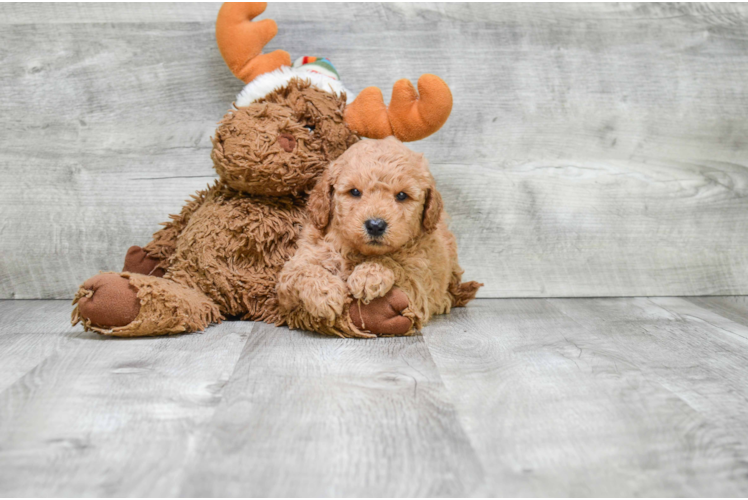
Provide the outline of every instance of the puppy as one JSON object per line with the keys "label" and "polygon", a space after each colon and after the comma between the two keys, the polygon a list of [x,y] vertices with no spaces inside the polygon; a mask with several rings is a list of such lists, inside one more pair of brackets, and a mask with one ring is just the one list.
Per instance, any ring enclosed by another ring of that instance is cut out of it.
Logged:
{"label": "puppy", "polygon": [[[463,271],[458,264],[456,239],[447,227],[441,198],[423,155],[411,151],[394,137],[381,140],[364,140],[352,146],[330,165],[311,193],[307,208],[310,220],[300,238],[298,250],[281,272],[277,288],[281,312],[291,327],[348,337],[371,337],[379,335],[409,335],[427,323],[432,315],[445,313],[472,300],[481,284],[474,282],[461,283]],[[379,310],[375,324],[367,324],[367,313],[374,308]],[[383,310],[391,312],[387,320],[381,320]]]}

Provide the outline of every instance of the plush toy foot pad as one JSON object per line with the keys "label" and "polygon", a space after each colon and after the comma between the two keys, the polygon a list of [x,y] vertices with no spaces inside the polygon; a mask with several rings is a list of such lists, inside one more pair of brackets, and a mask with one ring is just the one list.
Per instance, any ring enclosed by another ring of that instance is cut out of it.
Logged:
{"label": "plush toy foot pad", "polygon": [[144,249],[138,246],[131,246],[128,250],[126,254],[123,272],[130,272],[159,277],[163,277],[165,273],[164,269],[157,267],[160,261],[149,256]]}
{"label": "plush toy foot pad", "polygon": [[372,300],[369,304],[357,303],[352,304],[350,308],[350,318],[358,329],[370,331],[378,335],[404,335],[409,331],[412,325],[412,320],[401,314],[409,306],[409,301],[405,293],[395,286],[383,297]]}
{"label": "plush toy foot pad", "polygon": [[80,316],[90,321],[93,325],[106,328],[126,326],[136,318],[140,310],[140,304],[137,294],[137,289],[130,284],[129,279],[116,274],[101,274],[88,279],[81,287],[92,292],[81,297],[78,302]]}

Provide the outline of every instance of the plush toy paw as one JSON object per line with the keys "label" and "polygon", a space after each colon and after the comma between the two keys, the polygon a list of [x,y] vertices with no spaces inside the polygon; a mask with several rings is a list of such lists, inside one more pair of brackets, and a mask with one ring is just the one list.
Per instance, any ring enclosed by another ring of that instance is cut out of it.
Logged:
{"label": "plush toy paw", "polygon": [[377,262],[365,262],[356,266],[353,270],[347,281],[348,287],[353,297],[361,300],[366,304],[373,300],[384,296],[391,290],[394,283],[394,273],[389,269]]}
{"label": "plush toy paw", "polygon": [[342,315],[347,298],[348,292],[344,282],[338,278],[331,276],[327,279],[309,281],[309,285],[301,289],[299,297],[306,311],[311,315],[317,318],[324,320],[329,324],[333,324],[338,317]]}
{"label": "plush toy paw", "polygon": [[409,332],[413,324],[412,320],[402,314],[409,305],[409,300],[405,293],[395,286],[384,297],[376,298],[368,304],[353,303],[350,308],[350,318],[356,327],[362,330],[366,330],[381,336],[404,335]]}
{"label": "plush toy paw", "polygon": [[84,282],[77,295],[78,299],[77,303],[80,316],[97,327],[108,328],[126,326],[134,320],[140,311],[140,303],[137,296],[137,289],[130,284],[129,279],[114,273],[98,274]]}
{"label": "plush toy paw", "polygon": [[165,270],[157,267],[161,260],[150,257],[144,249],[138,246],[131,246],[127,252],[124,265],[123,272],[129,272],[161,277],[165,274]]}

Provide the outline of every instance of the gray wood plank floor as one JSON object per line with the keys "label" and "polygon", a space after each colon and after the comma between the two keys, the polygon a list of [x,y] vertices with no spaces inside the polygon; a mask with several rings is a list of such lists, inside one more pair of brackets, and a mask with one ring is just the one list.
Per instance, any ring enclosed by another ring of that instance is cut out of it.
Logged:
{"label": "gray wood plank floor", "polygon": [[148,339],[109,339],[67,326],[68,301],[0,301],[0,496],[475,496],[479,495],[748,496],[748,300],[744,297],[702,298],[534,299],[483,299],[436,320],[418,336],[397,339],[343,340],[245,322],[226,322],[200,334]]}

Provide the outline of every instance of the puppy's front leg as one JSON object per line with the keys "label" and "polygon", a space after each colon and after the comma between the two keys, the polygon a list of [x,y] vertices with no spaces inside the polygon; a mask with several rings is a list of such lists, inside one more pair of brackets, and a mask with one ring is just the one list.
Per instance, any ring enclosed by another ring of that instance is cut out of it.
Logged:
{"label": "puppy's front leg", "polygon": [[322,267],[311,264],[300,266],[294,266],[293,262],[282,273],[279,280],[278,289],[279,299],[282,310],[289,311],[295,310],[299,304],[313,317],[324,321],[332,325],[343,312],[347,298],[347,291],[345,283],[338,277],[333,275]]}
{"label": "puppy's front leg", "polygon": [[366,304],[375,299],[385,296],[391,289],[394,284],[395,278],[393,271],[380,263],[375,261],[366,261],[356,266],[353,270],[347,281],[348,287],[353,297],[361,300]]}

